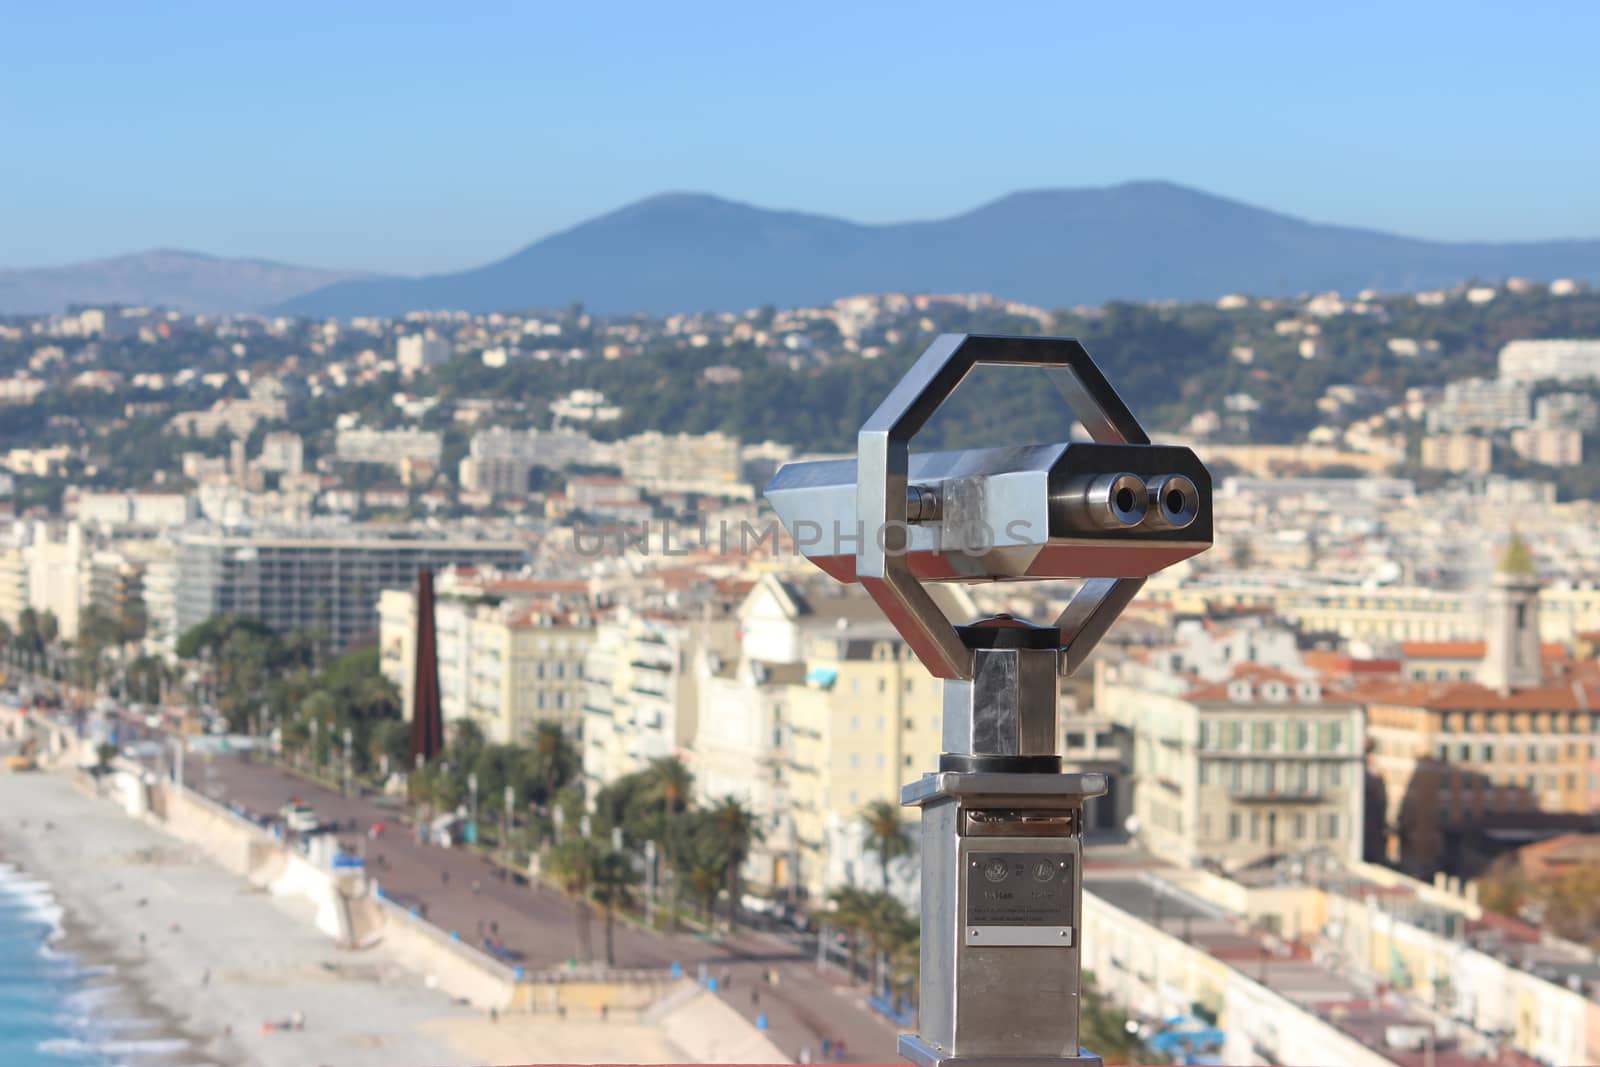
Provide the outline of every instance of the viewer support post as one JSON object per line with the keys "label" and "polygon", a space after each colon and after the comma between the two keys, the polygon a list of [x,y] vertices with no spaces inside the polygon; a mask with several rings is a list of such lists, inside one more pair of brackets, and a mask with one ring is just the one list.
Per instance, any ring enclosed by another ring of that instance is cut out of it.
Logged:
{"label": "viewer support post", "polygon": [[[1079,975],[1083,804],[1108,789],[1103,773],[1064,773],[1058,749],[1058,678],[1073,673],[1151,573],[1210,548],[1212,523],[1210,476],[1190,449],[1153,445],[1081,345],[1073,339],[944,334],[929,347],[861,428],[856,459],[788,464],[767,485],[766,495],[803,554],[837,580],[860,582],[932,674],[945,680],[940,766],[902,789],[902,803],[921,807],[921,966],[918,1034],[901,1036],[900,1053],[922,1067],[993,1064],[1027,1067],[1101,1062],[1079,1044]],[[910,440],[975,366],[1035,366],[1063,394],[1092,441],[910,454]],[[952,626],[922,583],[1084,578],[1062,615],[1045,627],[1002,615]]]}

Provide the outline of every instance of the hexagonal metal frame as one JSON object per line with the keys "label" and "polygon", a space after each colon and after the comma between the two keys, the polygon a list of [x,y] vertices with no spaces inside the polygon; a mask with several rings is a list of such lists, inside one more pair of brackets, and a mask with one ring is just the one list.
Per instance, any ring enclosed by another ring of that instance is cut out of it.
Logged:
{"label": "hexagonal metal frame", "polygon": [[[932,674],[940,678],[971,680],[974,659],[943,612],[910,571],[904,549],[907,521],[907,488],[910,441],[977,365],[1026,366],[1042,368],[1095,442],[1114,444],[1150,444],[1149,437],[1077,339],[1003,335],[943,334],[934,341],[863,424],[858,434],[856,515],[867,535],[861,538],[856,557],[856,577]],[[1144,578],[1086,580],[1055,622],[1062,632],[1061,671],[1072,673],[1144,584]]]}

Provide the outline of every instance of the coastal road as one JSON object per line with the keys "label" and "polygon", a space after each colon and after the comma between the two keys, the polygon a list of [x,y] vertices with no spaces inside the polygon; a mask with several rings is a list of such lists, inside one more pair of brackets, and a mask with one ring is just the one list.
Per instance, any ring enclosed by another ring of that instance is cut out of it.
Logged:
{"label": "coastal road", "polygon": [[[238,756],[191,753],[184,763],[187,786],[258,815],[271,815],[295,797],[311,805],[321,820],[357,828],[341,835],[365,849],[368,871],[393,901],[424,910],[428,920],[442,929],[456,931],[464,941],[482,946],[484,937],[496,938],[517,962],[532,970],[561,965],[578,953],[575,902],[555,889],[504,878],[492,863],[471,851],[419,844],[396,810],[366,798],[347,796],[295,776],[270,763]],[[614,929],[616,964],[623,968],[665,968],[676,961],[692,976],[703,963],[720,984],[719,996],[748,1019],[766,1014],[770,1039],[796,1061],[806,1047],[821,1062],[821,1040],[844,1041],[850,1062],[893,1062],[896,1029],[865,1005],[865,988],[851,986],[841,971],[816,967],[813,950],[771,934],[748,930],[714,941],[693,936],[660,934],[619,920]],[[604,922],[596,913],[589,926],[596,957],[604,953]],[[387,827],[379,839],[368,839],[365,832],[376,822]]]}

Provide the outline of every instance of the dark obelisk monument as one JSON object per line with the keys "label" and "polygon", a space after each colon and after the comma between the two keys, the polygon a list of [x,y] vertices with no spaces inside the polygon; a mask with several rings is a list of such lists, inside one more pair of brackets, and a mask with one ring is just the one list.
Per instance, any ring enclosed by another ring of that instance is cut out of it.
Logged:
{"label": "dark obelisk monument", "polygon": [[416,600],[416,623],[413,690],[414,697],[409,750],[410,767],[414,769],[431,760],[443,750],[444,742],[439,680],[432,570],[425,568],[419,571]]}

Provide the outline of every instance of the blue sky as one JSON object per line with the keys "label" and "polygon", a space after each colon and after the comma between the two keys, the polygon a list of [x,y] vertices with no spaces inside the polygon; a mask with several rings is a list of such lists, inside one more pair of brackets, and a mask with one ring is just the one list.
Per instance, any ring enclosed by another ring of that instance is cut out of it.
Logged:
{"label": "blue sky", "polygon": [[1261,4],[947,3],[513,4],[283,3],[11,4],[0,28],[0,265],[44,265],[159,246],[411,273],[457,269],[500,257],[538,237],[657,191],[700,190],[754,203],[880,221],[948,215],[1016,189],[1165,178],[1305,217],[1442,238],[1600,237],[1600,85],[1593,48],[1600,35],[1600,4],[1323,4]]}

